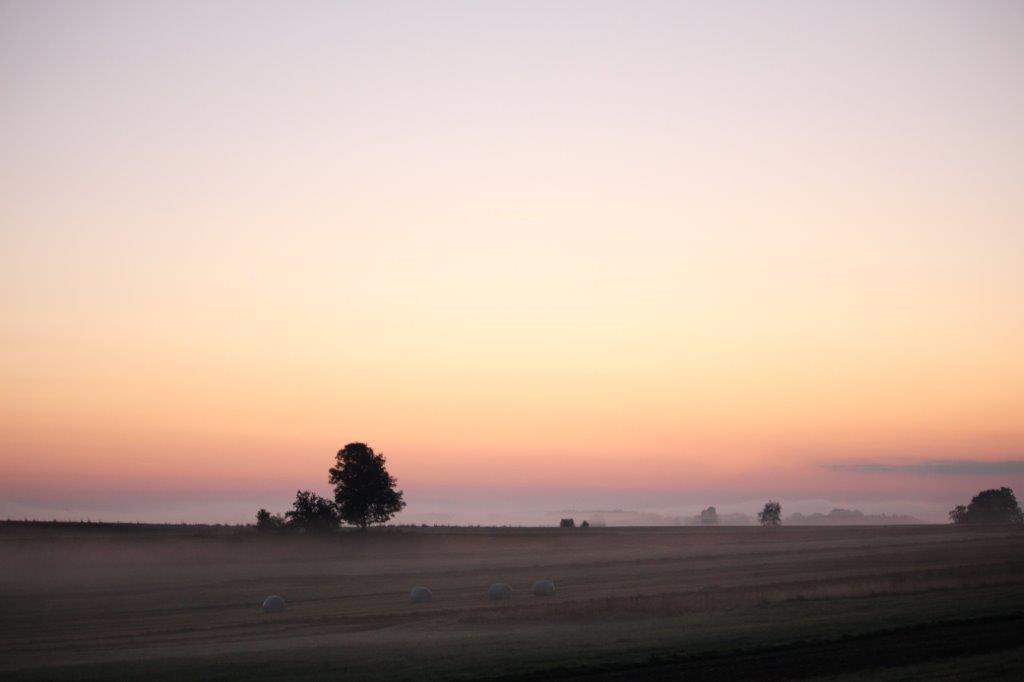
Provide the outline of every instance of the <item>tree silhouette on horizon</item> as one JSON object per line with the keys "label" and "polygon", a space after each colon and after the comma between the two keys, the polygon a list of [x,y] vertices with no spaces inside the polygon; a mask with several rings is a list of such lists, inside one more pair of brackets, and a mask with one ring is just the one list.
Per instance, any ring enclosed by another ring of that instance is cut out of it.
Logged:
{"label": "tree silhouette on horizon", "polygon": [[775,501],[769,501],[764,506],[763,510],[758,513],[758,518],[761,525],[765,527],[772,527],[781,525],[781,506],[779,502]]}
{"label": "tree silhouette on horizon", "polygon": [[366,443],[354,442],[346,445],[337,453],[335,466],[329,469],[329,482],[335,486],[335,501],[340,518],[347,523],[366,529],[371,524],[385,522],[405,507],[402,491],[396,489],[397,480],[387,472],[384,454],[376,453]]}
{"label": "tree silhouette on horizon", "polygon": [[959,505],[949,512],[950,521],[956,524],[997,524],[1020,523],[1024,522],[1024,514],[1016,498],[1013,490],[1007,487],[985,490],[975,495],[967,506]]}

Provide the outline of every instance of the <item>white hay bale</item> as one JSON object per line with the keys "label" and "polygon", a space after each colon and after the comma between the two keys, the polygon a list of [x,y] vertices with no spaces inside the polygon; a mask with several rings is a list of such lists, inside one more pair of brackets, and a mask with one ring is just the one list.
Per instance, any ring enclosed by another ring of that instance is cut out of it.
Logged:
{"label": "white hay bale", "polygon": [[276,613],[283,612],[286,608],[284,599],[276,595],[270,595],[262,602],[262,608],[265,613]]}
{"label": "white hay bale", "polygon": [[534,581],[532,589],[535,596],[552,596],[555,592],[555,586],[552,580],[539,580],[535,582]]}
{"label": "white hay bale", "polygon": [[424,603],[432,601],[432,592],[428,588],[421,586],[416,586],[411,590],[410,595],[411,601],[414,603]]}
{"label": "white hay bale", "polygon": [[492,600],[507,600],[511,598],[512,594],[512,589],[508,584],[502,583],[496,583],[491,585],[488,591],[488,597]]}

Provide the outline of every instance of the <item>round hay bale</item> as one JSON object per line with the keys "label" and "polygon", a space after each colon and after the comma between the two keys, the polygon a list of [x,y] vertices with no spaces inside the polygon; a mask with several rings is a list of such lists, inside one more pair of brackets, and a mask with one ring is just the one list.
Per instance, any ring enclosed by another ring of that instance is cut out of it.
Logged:
{"label": "round hay bale", "polygon": [[555,586],[552,580],[539,580],[534,583],[532,588],[535,596],[543,597],[544,596],[552,596],[555,592]]}
{"label": "round hay bale", "polygon": [[428,588],[421,586],[416,586],[411,590],[410,595],[411,601],[414,603],[424,603],[432,601],[432,592]]}
{"label": "round hay bale", "polygon": [[488,596],[490,600],[507,600],[511,598],[512,594],[512,589],[508,584],[502,583],[493,583],[488,590]]}
{"label": "round hay bale", "polygon": [[284,599],[276,595],[270,595],[262,602],[262,608],[265,613],[276,613],[283,612],[286,608]]}

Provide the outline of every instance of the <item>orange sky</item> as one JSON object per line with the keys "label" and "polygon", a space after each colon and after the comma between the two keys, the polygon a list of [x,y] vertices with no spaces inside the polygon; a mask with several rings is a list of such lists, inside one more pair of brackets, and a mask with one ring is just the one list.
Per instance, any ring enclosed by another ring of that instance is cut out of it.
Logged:
{"label": "orange sky", "polygon": [[[6,95],[0,118],[0,303],[3,312],[1,497],[128,489],[207,491],[321,486],[333,452],[349,440],[365,440],[384,452],[403,484],[418,490],[516,488],[724,491],[819,496],[823,488],[854,496],[906,490],[909,479],[828,466],[1024,460],[1024,172],[1021,74],[1024,15],[1015,3],[910,3],[821,8],[815,3],[780,3],[767,7],[621,3],[393,5],[309,4],[292,13],[275,4],[59,3],[5,3],[0,10],[0,74]],[[919,485],[957,495],[991,479],[949,476]],[[1024,480],[1013,464],[1000,480]]]}

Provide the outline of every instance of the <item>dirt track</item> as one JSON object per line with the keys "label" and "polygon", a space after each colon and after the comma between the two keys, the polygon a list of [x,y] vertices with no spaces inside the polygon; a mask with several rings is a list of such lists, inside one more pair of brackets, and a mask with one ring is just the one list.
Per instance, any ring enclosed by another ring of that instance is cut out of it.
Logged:
{"label": "dirt track", "polygon": [[[932,526],[876,528],[755,528],[391,530],[318,538],[145,528],[81,529],[0,527],[0,585],[7,613],[0,621],[0,673],[41,678],[124,675],[221,677],[346,676],[353,678],[519,677],[536,675],[620,677],[640,670],[682,672],[733,677],[741,673],[721,660],[765,671],[765,661],[800,646],[839,647],[800,675],[791,663],[779,668],[804,677],[866,670],[885,661],[866,654],[902,637],[929,638],[924,626],[958,628],[967,647],[888,664],[921,664],[1014,650],[1004,631],[1019,631],[1024,604],[1024,533],[1019,529],[978,529]],[[284,596],[290,608],[282,615],[261,614],[259,602],[272,592]],[[535,598],[527,588],[538,578],[553,578],[559,589],[553,598]],[[514,586],[508,603],[489,603],[485,590],[498,580]],[[416,584],[433,589],[433,604],[411,604],[407,592]],[[857,645],[858,637],[878,637],[870,647]]]}

